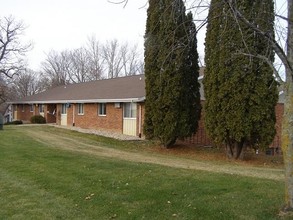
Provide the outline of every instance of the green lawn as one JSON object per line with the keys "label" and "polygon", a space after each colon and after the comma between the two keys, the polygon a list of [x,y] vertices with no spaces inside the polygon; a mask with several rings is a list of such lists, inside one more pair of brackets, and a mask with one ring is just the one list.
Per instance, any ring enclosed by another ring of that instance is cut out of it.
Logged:
{"label": "green lawn", "polygon": [[[47,132],[47,136],[58,134],[63,137],[79,138],[84,143],[95,143],[100,146],[121,145],[118,149],[131,148],[129,144],[105,138],[98,139],[92,135],[80,134],[61,129],[56,129],[45,127],[28,127],[6,126],[0,134],[0,219],[226,219],[278,219],[278,212],[282,205],[284,188],[282,180],[273,180],[193,170],[175,168],[157,165],[127,161],[115,158],[86,154],[54,147],[55,143],[45,143],[29,136],[25,131],[34,131],[38,137],[38,132]],[[137,148],[140,143],[136,143],[131,146]]]}

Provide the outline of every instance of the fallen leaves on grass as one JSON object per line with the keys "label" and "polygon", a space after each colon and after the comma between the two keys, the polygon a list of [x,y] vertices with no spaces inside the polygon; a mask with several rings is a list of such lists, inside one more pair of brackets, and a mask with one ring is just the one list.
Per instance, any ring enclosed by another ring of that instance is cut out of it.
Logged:
{"label": "fallen leaves on grass", "polygon": [[85,197],[85,200],[89,200],[96,194],[92,193],[88,195]]}

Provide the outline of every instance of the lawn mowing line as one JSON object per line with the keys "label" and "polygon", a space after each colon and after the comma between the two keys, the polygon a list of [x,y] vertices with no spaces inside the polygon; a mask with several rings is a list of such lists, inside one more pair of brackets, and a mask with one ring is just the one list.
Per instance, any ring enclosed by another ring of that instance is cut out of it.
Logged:
{"label": "lawn mowing line", "polygon": [[[54,204],[55,207],[63,207],[65,213],[66,209],[72,208],[71,209],[75,207],[75,203],[62,196],[60,196],[47,189],[43,186],[37,184],[37,182],[23,178],[20,178],[17,176],[7,172],[7,171],[0,168],[0,177],[1,189],[5,190],[1,193],[9,193],[5,196],[5,200],[11,202],[1,205],[8,209],[12,209],[8,207],[17,207],[20,209],[25,209],[27,213],[33,212],[37,212],[36,207],[45,207],[49,204]],[[16,213],[18,212],[12,214],[19,217],[24,213]],[[5,214],[5,209],[3,214],[13,217],[10,212]],[[46,212],[46,217],[51,218],[50,214]],[[45,198],[40,201],[40,197]]]}
{"label": "lawn mowing line", "polygon": [[205,162],[201,162],[189,159],[178,158],[172,157],[172,158],[165,156],[150,155],[144,152],[142,153],[132,152],[105,147],[99,146],[92,144],[81,142],[83,140],[79,138],[78,139],[73,136],[61,136],[58,134],[54,134],[43,131],[33,131],[25,128],[24,133],[25,133],[37,141],[41,142],[47,146],[53,148],[66,150],[68,151],[81,153],[89,155],[93,155],[101,157],[116,158],[121,160],[125,160],[134,162],[154,164],[178,168],[197,170],[212,172],[217,173],[223,173],[227,174],[244,176],[253,177],[264,179],[281,180],[282,182],[284,178],[283,169],[271,169],[255,167],[243,167],[235,165],[224,165],[226,164],[220,165],[216,164],[216,165],[209,161]]}

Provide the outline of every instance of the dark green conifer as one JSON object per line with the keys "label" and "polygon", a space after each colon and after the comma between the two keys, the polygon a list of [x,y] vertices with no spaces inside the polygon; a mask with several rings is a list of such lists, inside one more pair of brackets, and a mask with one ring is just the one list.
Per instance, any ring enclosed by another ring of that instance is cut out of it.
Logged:
{"label": "dark green conifer", "polygon": [[[217,143],[226,143],[228,156],[236,159],[242,155],[242,151],[245,146],[262,147],[267,147],[273,139],[275,134],[275,106],[278,98],[277,91],[277,85],[274,79],[272,70],[263,57],[273,62],[274,54],[270,44],[256,33],[240,21],[236,22],[235,18],[228,5],[219,0],[212,0],[209,14],[206,41],[206,52],[205,57],[206,67],[204,85],[206,101],[205,108],[205,126],[212,139]],[[255,24],[261,29],[269,34],[274,35],[273,29],[274,25],[273,8],[273,2],[269,0],[263,1],[259,0],[253,1],[242,0],[237,2],[237,8],[249,21]]]}
{"label": "dark green conifer", "polygon": [[185,15],[185,6],[181,0],[163,0],[159,1],[149,1],[148,15],[145,39],[145,64],[146,86],[146,109],[144,127],[145,134],[149,138],[153,137],[158,138],[164,146],[168,147],[174,144],[177,138],[182,138],[190,135],[196,131],[200,111],[199,86],[197,81],[198,73],[198,57],[196,45],[196,33],[191,14]]}
{"label": "dark green conifer", "polygon": [[158,58],[161,45],[161,40],[159,39],[161,27],[161,15],[164,9],[162,1],[153,0],[149,0],[149,7],[147,13],[147,17],[145,39],[145,46],[144,44],[145,50],[144,54],[145,68],[145,76],[146,74],[145,85],[146,95],[147,99],[145,103],[144,135],[149,139],[154,138],[154,131],[153,118],[154,106],[158,97],[158,90],[155,82],[160,71],[160,65],[158,62]]}

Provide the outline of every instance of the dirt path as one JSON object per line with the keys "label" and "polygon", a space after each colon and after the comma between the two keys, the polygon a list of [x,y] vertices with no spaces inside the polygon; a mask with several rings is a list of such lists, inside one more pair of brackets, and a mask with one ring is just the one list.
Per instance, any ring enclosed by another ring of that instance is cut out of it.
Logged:
{"label": "dirt path", "polygon": [[165,155],[156,154],[156,155],[144,152],[135,152],[127,151],[100,146],[98,146],[94,143],[70,135],[49,133],[45,131],[26,128],[22,130],[25,134],[38,141],[50,147],[92,155],[103,157],[115,158],[134,162],[156,164],[171,167],[197,170],[228,174],[262,178],[266,179],[283,180],[284,178],[283,170],[257,167],[250,167],[231,164],[217,164],[210,161],[203,162],[189,159],[172,157],[172,158]]}

